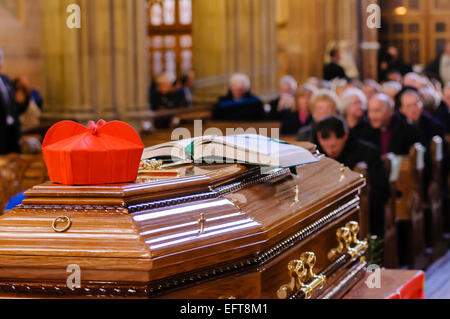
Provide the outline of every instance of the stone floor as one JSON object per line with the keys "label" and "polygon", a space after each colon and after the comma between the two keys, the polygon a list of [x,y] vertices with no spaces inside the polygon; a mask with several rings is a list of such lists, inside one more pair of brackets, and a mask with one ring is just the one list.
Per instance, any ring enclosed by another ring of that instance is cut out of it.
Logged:
{"label": "stone floor", "polygon": [[431,266],[430,266],[426,272],[425,289],[425,294],[427,299],[450,299],[450,250],[446,255],[437,261]]}

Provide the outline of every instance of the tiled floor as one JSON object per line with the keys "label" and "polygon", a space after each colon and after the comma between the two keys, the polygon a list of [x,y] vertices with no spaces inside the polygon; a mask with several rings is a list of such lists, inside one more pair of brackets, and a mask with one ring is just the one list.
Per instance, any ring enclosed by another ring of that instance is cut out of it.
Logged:
{"label": "tiled floor", "polygon": [[425,290],[425,294],[427,299],[450,299],[450,250],[446,255],[437,261],[426,271]]}

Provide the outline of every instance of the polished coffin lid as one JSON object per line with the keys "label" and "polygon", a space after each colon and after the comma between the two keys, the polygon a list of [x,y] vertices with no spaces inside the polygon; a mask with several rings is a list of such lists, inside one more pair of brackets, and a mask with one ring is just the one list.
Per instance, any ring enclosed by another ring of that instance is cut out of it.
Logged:
{"label": "polished coffin lid", "polygon": [[[104,283],[133,287],[131,291],[142,289],[141,293],[147,294],[146,284],[176,275],[194,273],[198,269],[204,269],[218,265],[241,265],[259,260],[280,243],[299,229],[299,225],[307,226],[317,220],[318,211],[325,211],[344,198],[354,196],[365,183],[362,177],[328,158],[322,158],[319,162],[297,168],[297,176],[291,174],[289,170],[277,169],[265,176],[257,167],[250,168],[235,164],[229,165],[212,165],[186,166],[176,169],[177,176],[140,176],[135,184],[85,187],[73,187],[56,185],[49,183],[35,187],[26,193],[27,198],[19,208],[0,216],[0,285],[4,292],[9,284],[27,283],[25,290],[33,283],[66,283],[68,265],[77,265],[81,268],[81,282],[94,285]],[[56,232],[51,226],[59,216],[64,216],[71,220],[70,228],[64,232]]]}

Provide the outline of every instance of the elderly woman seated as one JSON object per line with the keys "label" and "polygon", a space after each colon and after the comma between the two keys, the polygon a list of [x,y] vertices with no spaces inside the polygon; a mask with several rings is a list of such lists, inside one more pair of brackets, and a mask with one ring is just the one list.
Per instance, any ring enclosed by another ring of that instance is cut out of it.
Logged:
{"label": "elderly woman seated", "polygon": [[369,100],[374,96],[377,94],[381,93],[381,85],[375,81],[371,79],[369,79],[364,81],[363,90],[367,100]]}
{"label": "elderly woman seated", "polygon": [[156,82],[156,89],[150,95],[150,101],[151,109],[155,111],[163,109],[171,109],[178,108],[183,106],[182,100],[179,95],[177,95],[173,87],[171,78],[169,74],[162,73],[158,76]]}
{"label": "elderly woman seated", "polygon": [[304,127],[299,130],[297,140],[300,141],[311,142],[317,144],[316,125],[319,122],[327,116],[336,115],[338,110],[338,98],[334,92],[326,89],[321,89],[316,92],[311,101],[310,110],[312,117],[312,122],[308,125]]}
{"label": "elderly woman seated", "polygon": [[355,88],[351,88],[346,90],[343,94],[341,98],[340,108],[340,112],[345,119],[348,126],[350,130],[350,135],[357,137],[361,131],[367,123],[365,120],[366,118],[365,114],[367,110],[367,99],[365,95],[362,90]]}
{"label": "elderly woman seated", "polygon": [[382,84],[381,93],[385,94],[386,95],[394,101],[395,101],[395,99],[398,94],[402,89],[402,85],[399,83],[395,81],[389,81]]}
{"label": "elderly woman seated", "polygon": [[257,97],[250,92],[250,80],[246,75],[237,73],[233,75],[230,80],[230,88],[228,94],[220,98],[214,106],[213,114],[212,116],[213,120],[236,121],[252,121],[265,119],[265,114],[263,102]]}
{"label": "elderly woman seated", "polygon": [[295,96],[298,84],[294,78],[290,76],[283,76],[280,81],[279,92],[279,96],[273,100],[269,103],[270,109],[268,116],[269,119],[274,120],[280,120],[282,117],[284,112],[295,108]]}
{"label": "elderly woman seated", "polygon": [[281,120],[281,135],[294,135],[303,127],[309,125],[312,121],[312,117],[310,113],[310,106],[312,97],[317,90],[315,87],[309,84],[304,84],[298,91],[296,95],[296,103],[289,109],[282,111]]}

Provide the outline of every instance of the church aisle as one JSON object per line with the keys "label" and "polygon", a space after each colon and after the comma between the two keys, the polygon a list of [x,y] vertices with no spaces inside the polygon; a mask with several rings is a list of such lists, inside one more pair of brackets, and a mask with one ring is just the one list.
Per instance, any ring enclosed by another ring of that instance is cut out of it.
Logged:
{"label": "church aisle", "polygon": [[446,255],[434,263],[426,272],[425,293],[427,299],[450,299],[450,280],[449,276],[450,270],[450,251],[448,251]]}

